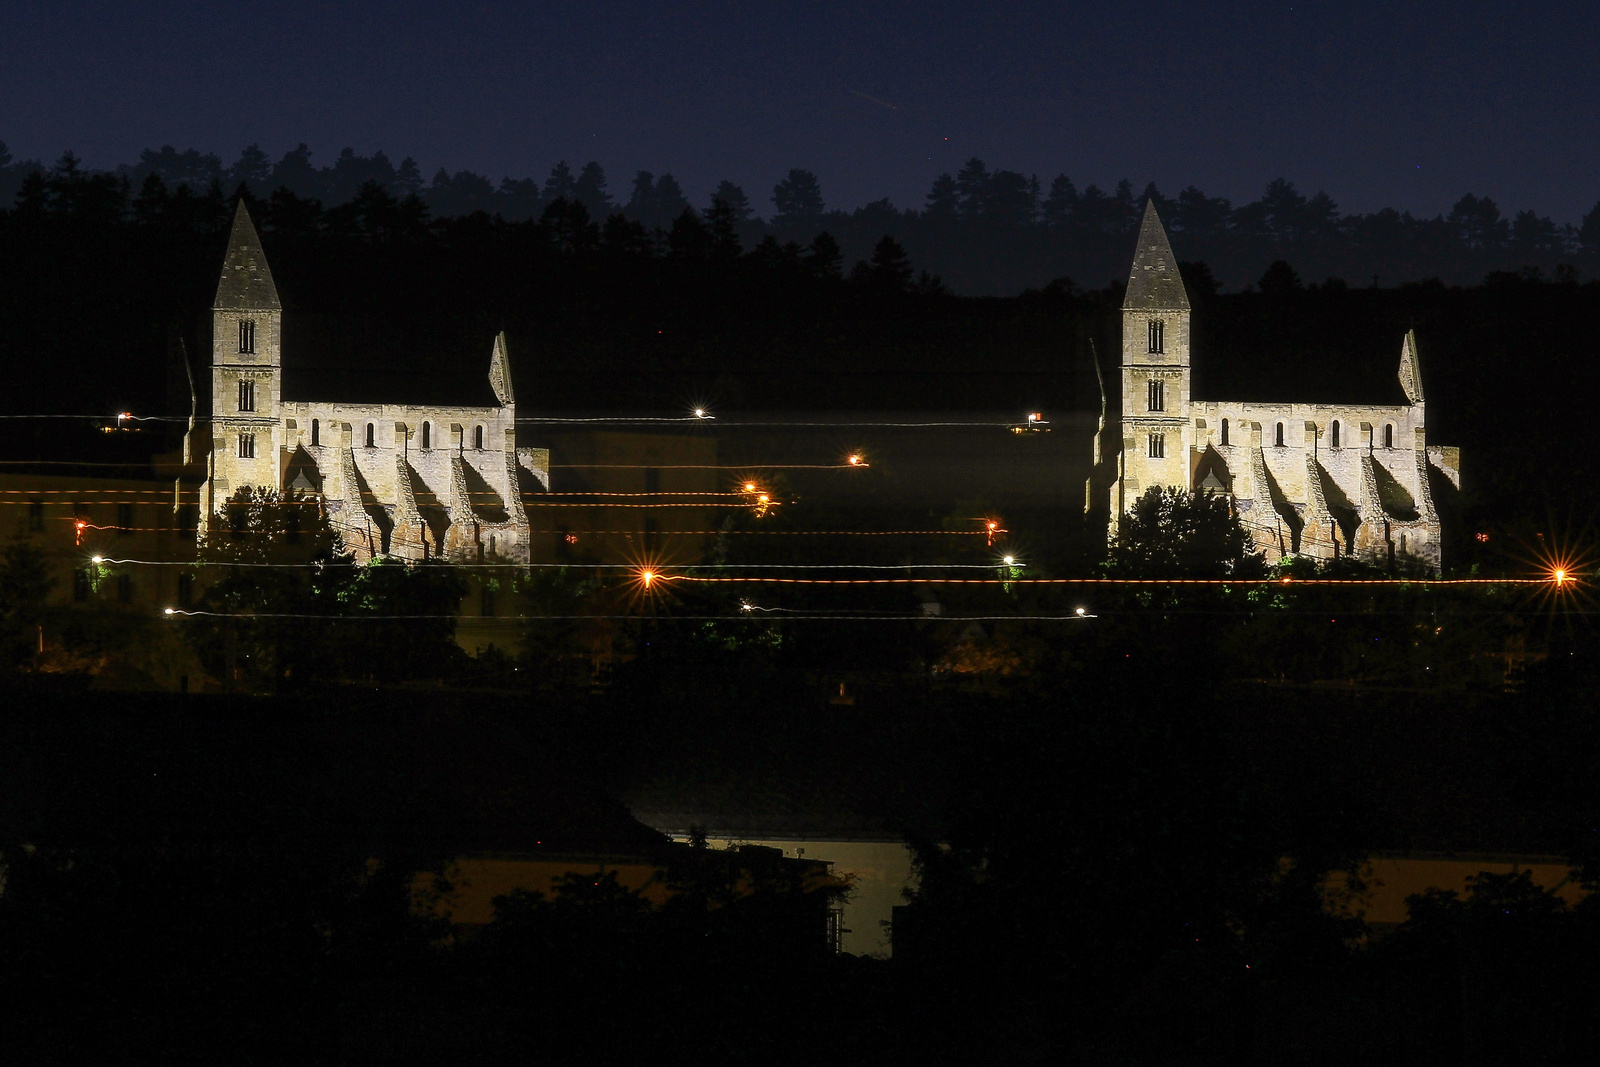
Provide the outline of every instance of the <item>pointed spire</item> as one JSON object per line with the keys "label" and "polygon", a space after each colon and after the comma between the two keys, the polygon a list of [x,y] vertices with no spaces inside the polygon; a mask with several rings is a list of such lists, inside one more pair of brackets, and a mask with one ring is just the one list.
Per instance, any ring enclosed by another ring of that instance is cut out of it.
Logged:
{"label": "pointed spire", "polygon": [[1404,338],[1399,368],[1399,381],[1409,403],[1416,404],[1423,402],[1424,398],[1420,372],[1420,366],[1414,330],[1408,330]]}
{"label": "pointed spire", "polygon": [[497,334],[493,343],[489,373],[489,382],[500,405],[507,406],[515,403],[506,344],[506,334],[502,331]]}
{"label": "pointed spire", "polygon": [[1123,310],[1188,310],[1190,306],[1166,233],[1152,199],[1147,201],[1123,306]]}
{"label": "pointed spire", "polygon": [[259,237],[242,197],[238,202],[213,309],[281,309],[279,298]]}

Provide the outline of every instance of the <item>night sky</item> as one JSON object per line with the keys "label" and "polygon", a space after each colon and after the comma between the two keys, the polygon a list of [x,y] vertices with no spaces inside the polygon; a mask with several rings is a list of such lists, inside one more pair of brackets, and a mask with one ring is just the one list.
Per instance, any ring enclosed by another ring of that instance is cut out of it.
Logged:
{"label": "night sky", "polygon": [[1434,215],[1467,191],[1494,197],[1506,213],[1526,207],[1574,223],[1600,199],[1600,64],[1596,60],[1600,5],[1574,0],[1533,3],[1334,0],[1273,2],[768,4],[300,2],[161,3],[13,2],[0,7],[0,135],[15,156],[52,159],[69,147],[95,168],[135,161],[140,149],[167,143],[217,152],[226,164],[256,141],[274,158],[304,140],[324,166],[344,147],[416,157],[426,176],[442,165],[502,177],[543,176],[556,159],[601,161],[618,196],[636,169],[674,173],[697,204],[721,178],[741,183],[764,214],[772,185],[792,165],[815,170],[831,206],[852,207],[880,197],[920,207],[932,178],[976,154],[990,165],[1109,187],[1120,178],[1157,182],[1169,196],[1188,183],[1239,202],[1256,198],[1270,178],[1286,176],[1307,193],[1325,188],[1347,212],[1391,206]]}

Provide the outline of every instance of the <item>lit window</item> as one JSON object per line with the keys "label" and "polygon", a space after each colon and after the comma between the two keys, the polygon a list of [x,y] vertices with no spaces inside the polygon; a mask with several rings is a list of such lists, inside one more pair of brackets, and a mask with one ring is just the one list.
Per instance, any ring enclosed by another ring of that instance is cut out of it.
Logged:
{"label": "lit window", "polygon": [[1149,335],[1149,352],[1153,354],[1164,354],[1164,322],[1160,320],[1151,320],[1148,325]]}
{"label": "lit window", "polygon": [[366,425],[365,443],[366,447],[370,448],[375,447],[375,428],[374,424],[370,423]]}
{"label": "lit window", "polygon": [[242,379],[238,383],[238,410],[242,412],[250,412],[255,410],[254,380]]}
{"label": "lit window", "polygon": [[255,350],[255,322],[251,320],[240,320],[239,325],[239,353],[253,354]]}
{"label": "lit window", "polygon": [[1331,423],[1331,447],[1336,448],[1341,448],[1341,423],[1336,420]]}
{"label": "lit window", "polygon": [[240,433],[238,437],[238,458],[247,459],[255,459],[255,435],[251,433]]}
{"label": "lit window", "polygon": [[1165,450],[1165,434],[1152,433],[1148,435],[1148,456],[1151,458],[1164,458]]}
{"label": "lit window", "polygon": [[1147,383],[1147,410],[1157,412],[1164,410],[1164,382],[1157,379],[1150,379]]}
{"label": "lit window", "polygon": [[1220,435],[1220,444],[1224,446],[1229,446],[1229,421],[1226,417],[1221,420]]}

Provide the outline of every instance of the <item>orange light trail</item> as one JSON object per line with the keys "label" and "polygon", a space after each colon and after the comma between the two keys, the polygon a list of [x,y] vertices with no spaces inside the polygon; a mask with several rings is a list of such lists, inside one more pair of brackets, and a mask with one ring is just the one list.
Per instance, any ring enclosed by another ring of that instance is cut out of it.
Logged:
{"label": "orange light trail", "polygon": [[1541,585],[1551,584],[1555,578],[1459,579],[1293,579],[1270,578],[1264,579],[1140,579],[1088,578],[1026,578],[1004,579],[926,578],[847,579],[763,577],[709,577],[658,574],[654,577],[661,581],[678,581],[704,583],[753,583],[852,585],[879,584],[1066,585],[1126,585],[1287,586],[1333,585],[1344,586],[1372,586]]}

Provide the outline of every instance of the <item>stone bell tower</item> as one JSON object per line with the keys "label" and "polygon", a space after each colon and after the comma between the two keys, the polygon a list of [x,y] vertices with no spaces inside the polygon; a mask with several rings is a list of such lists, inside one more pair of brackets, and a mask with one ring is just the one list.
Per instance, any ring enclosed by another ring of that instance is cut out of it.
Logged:
{"label": "stone bell tower", "polygon": [[212,448],[210,476],[204,510],[208,518],[241,486],[279,487],[281,431],[281,303],[256,230],[243,200],[237,205],[213,308],[210,410]]}
{"label": "stone bell tower", "polygon": [[1113,527],[1132,504],[1151,485],[1188,488],[1194,432],[1189,417],[1191,381],[1190,350],[1190,304],[1174,256],[1153,202],[1147,201],[1122,310],[1121,360],[1121,462],[1111,501],[1110,516]]}

